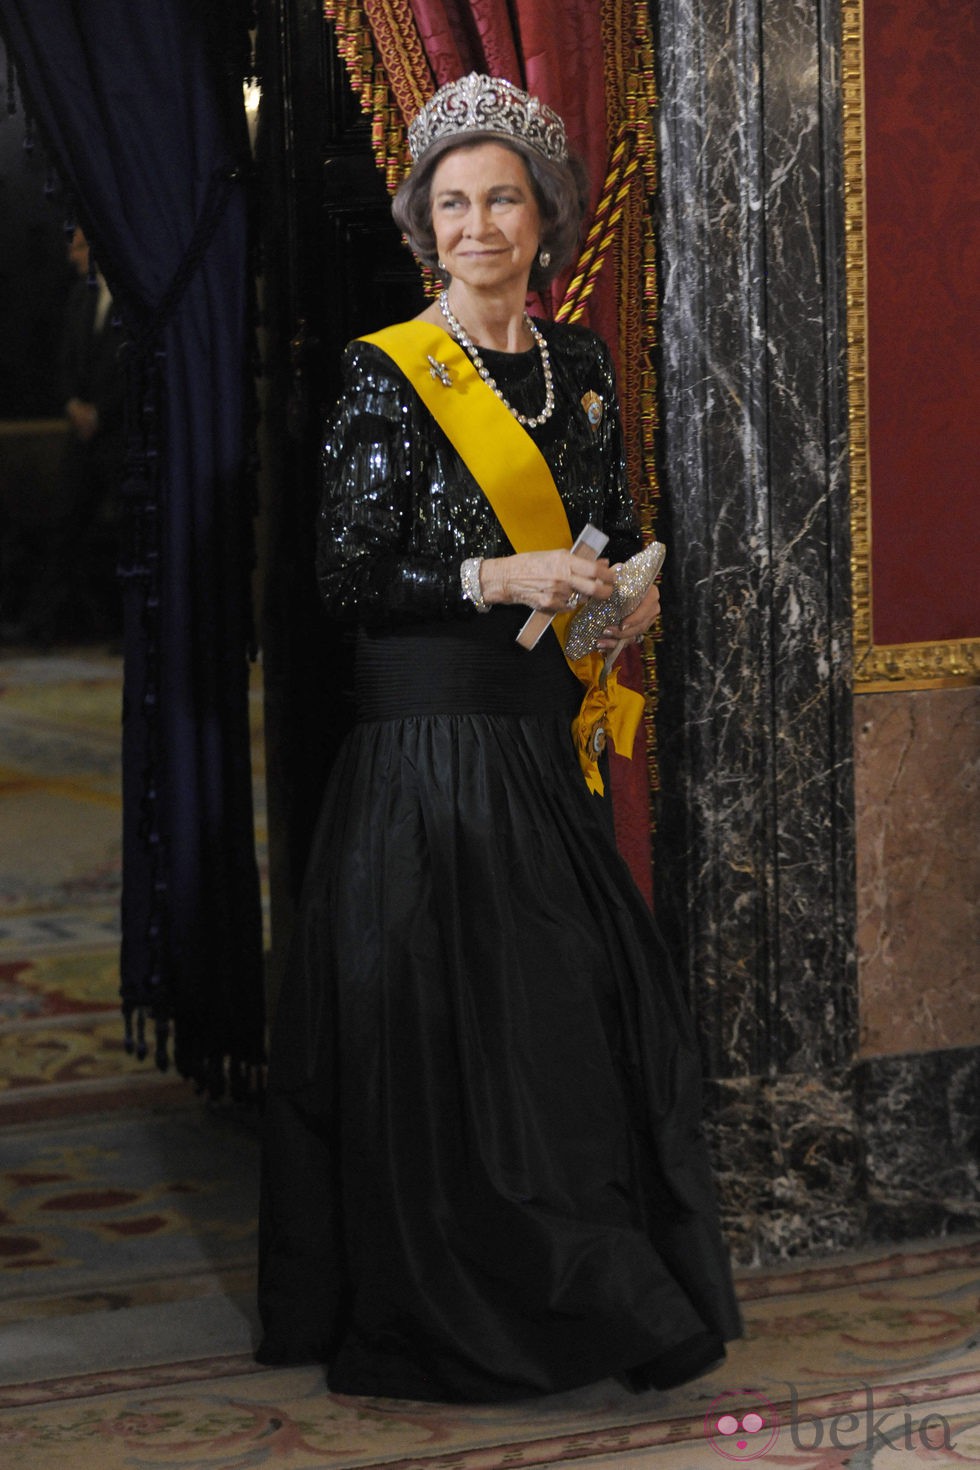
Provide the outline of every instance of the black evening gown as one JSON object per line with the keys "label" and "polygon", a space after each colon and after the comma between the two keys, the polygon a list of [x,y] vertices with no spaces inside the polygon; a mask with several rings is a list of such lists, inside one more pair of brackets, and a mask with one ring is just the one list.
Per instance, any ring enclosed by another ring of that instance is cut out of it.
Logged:
{"label": "black evening gown", "polygon": [[[690,1018],[654,922],[615,847],[604,801],[587,791],[568,730],[581,694],[550,631],[530,655],[513,644],[526,610],[499,607],[482,617],[462,602],[457,583],[461,556],[507,552],[503,534],[473,483],[405,381],[375,347],[348,349],[348,388],[327,434],[319,574],[329,607],[358,618],[357,723],[338,753],[323,806],[274,1030],[263,1156],[260,1263],[261,1362],[323,1361],[334,1392],[434,1400],[493,1401],[563,1390],[614,1375],[662,1388],[704,1369],[740,1329],[700,1123],[699,1058]],[[590,332],[548,328],[558,399],[554,420],[536,432],[576,529],[588,518],[610,531],[615,556],[636,547],[608,355]],[[543,393],[535,353],[492,362],[512,401],[532,409]],[[604,423],[590,430],[580,398],[591,388],[604,399]]]}

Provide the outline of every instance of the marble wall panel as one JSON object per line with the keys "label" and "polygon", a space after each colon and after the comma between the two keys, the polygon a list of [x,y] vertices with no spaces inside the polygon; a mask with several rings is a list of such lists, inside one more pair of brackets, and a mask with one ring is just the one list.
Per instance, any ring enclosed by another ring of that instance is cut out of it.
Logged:
{"label": "marble wall panel", "polygon": [[899,1053],[980,1043],[980,687],[956,689],[862,694],[855,701],[860,1046],[862,1054]]}
{"label": "marble wall panel", "polygon": [[851,834],[853,821],[850,722],[850,629],[846,388],[842,299],[843,235],[836,184],[840,171],[838,49],[835,7],[795,3],[763,7],[761,101],[764,130],[765,303],[768,490],[772,556],[773,718],[779,947],[777,975],[778,1065],[789,1072],[815,1065],[836,1065],[850,1057],[855,1026]]}
{"label": "marble wall panel", "polygon": [[660,7],[661,153],[662,381],[665,411],[663,497],[659,526],[668,546],[659,728],[662,792],[658,817],[658,910],[673,928],[715,1070],[763,1071],[769,1062],[768,1026],[773,987],[772,922],[772,785],[766,746],[753,737],[760,711],[766,724],[772,670],[766,606],[769,600],[768,506],[756,488],[765,485],[764,426],[759,420],[764,346],[758,287],[764,273],[758,210],[744,184],[757,190],[761,155],[756,95],[758,40],[751,12],[723,5],[714,12],[685,0]]}
{"label": "marble wall panel", "polygon": [[708,1130],[714,1160],[723,1228],[734,1257],[741,1265],[757,1265],[798,1258],[812,1252],[827,1254],[854,1247],[864,1239],[866,1215],[861,1184],[863,1164],[862,1138],[850,1069],[831,1069],[823,1075],[728,1079],[707,1084]]}
{"label": "marble wall panel", "polygon": [[867,1059],[855,1067],[855,1100],[860,1126],[866,1223],[863,1230],[868,1240],[898,1240],[980,1229],[980,1048],[973,1047]]}
{"label": "marble wall panel", "polygon": [[748,1266],[834,1253],[868,1243],[921,1238],[980,1228],[980,1047],[899,1056],[870,1058],[816,1075],[782,1075],[770,1078],[736,1078],[710,1082],[707,1087],[708,1133],[714,1158],[722,1221],[735,1260]]}
{"label": "marble wall panel", "polygon": [[662,782],[656,862],[658,910],[675,944],[697,1011],[711,1076],[755,1075],[837,1065],[851,1056],[855,1036],[845,380],[843,335],[836,12],[807,0],[756,7],[743,0],[665,0],[658,6],[661,77],[661,321],[664,446],[662,534],[671,546],[665,580],[659,735]]}

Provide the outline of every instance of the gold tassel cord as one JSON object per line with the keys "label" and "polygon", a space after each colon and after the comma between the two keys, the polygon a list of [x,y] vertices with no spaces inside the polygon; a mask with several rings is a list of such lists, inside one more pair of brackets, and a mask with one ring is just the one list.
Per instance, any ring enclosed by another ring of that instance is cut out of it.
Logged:
{"label": "gold tassel cord", "polygon": [[607,174],[588,234],[579,258],[575,274],[570,282],[556,316],[558,321],[578,321],[583,313],[585,305],[613,237],[609,229],[622,216],[622,203],[628,191],[629,183],[637,167],[637,158],[629,156],[631,140],[622,135],[612,152]]}
{"label": "gold tassel cord", "polygon": [[[335,0],[324,0],[323,17],[334,27],[338,52],[345,64],[352,87],[358,97],[362,111],[371,119],[371,142],[375,160],[383,174],[389,192],[394,192],[409,169],[410,161],[404,117],[376,43],[374,33],[363,3],[342,4]],[[419,82],[405,82],[412,97],[419,88]]]}
{"label": "gold tassel cord", "polygon": [[628,154],[629,144],[621,127],[619,139],[611,155],[606,177],[588,234],[582,251],[580,264],[584,264],[593,252],[611,206],[614,193],[618,184],[620,174]]}
{"label": "gold tassel cord", "polygon": [[623,180],[611,199],[601,238],[583,268],[584,252],[578,271],[556,315],[559,321],[578,322],[584,313],[592,289],[605,261],[609,248],[617,234],[617,228],[622,220],[627,200],[638,165],[638,160],[634,158],[626,164]]}

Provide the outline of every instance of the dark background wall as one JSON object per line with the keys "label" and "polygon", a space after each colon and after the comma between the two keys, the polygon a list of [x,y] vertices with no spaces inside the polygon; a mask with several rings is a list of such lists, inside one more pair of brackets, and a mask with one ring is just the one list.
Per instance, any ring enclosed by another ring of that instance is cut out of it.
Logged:
{"label": "dark background wall", "polygon": [[[65,309],[76,275],[67,259],[66,206],[58,181],[49,172],[41,147],[34,147],[21,104],[11,113],[0,86],[0,640],[22,637],[24,611],[36,583],[38,562],[48,541],[51,519],[60,512],[65,433],[63,385],[59,362]],[[0,42],[0,77],[9,77],[4,46]]]}
{"label": "dark background wall", "polygon": [[[57,369],[58,353],[65,302],[75,277],[66,260],[65,207],[57,181],[49,175],[39,150],[25,150],[25,120],[22,108],[10,115],[2,99],[0,103],[0,420],[60,416],[63,407]],[[7,74],[5,50],[0,42],[0,77]]]}

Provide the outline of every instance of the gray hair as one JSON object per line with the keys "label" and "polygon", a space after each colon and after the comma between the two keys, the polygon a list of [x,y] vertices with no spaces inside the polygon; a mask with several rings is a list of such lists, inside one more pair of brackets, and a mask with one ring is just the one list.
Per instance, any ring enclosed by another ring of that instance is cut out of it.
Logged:
{"label": "gray hair", "polygon": [[562,161],[552,160],[513,137],[490,132],[467,133],[438,140],[421,157],[396,192],[392,204],[393,217],[419,260],[440,275],[432,218],[431,185],[436,166],[445,155],[457,148],[472,148],[486,142],[497,142],[519,156],[527,172],[542,221],[541,248],[552,256],[546,268],[536,259],[530,271],[529,288],[537,290],[545,286],[576,256],[582,223],[588,206],[588,178],[583,162],[573,154]]}

